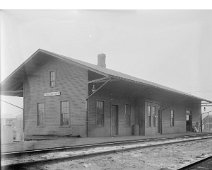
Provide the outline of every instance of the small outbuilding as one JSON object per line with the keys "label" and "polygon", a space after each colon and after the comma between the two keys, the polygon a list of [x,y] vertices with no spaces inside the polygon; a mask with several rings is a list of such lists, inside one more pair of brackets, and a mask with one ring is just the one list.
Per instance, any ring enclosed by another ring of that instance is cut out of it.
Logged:
{"label": "small outbuilding", "polygon": [[212,132],[212,114],[209,114],[210,112],[208,114],[208,115],[203,118],[202,122],[203,126],[203,130],[202,128],[203,132]]}
{"label": "small outbuilding", "polygon": [[201,122],[201,101],[212,102],[204,99],[170,88],[151,82],[137,78],[106,68],[105,58],[105,54],[98,55],[98,64],[96,65],[74,59],[43,50],[39,49],[9,76],[1,84],[1,93],[5,95],[18,96],[23,97],[24,107],[23,117],[25,138],[29,138],[35,135],[66,135],[87,137],[112,136],[147,135],[156,135],[172,133],[182,133],[193,130],[193,126]]}

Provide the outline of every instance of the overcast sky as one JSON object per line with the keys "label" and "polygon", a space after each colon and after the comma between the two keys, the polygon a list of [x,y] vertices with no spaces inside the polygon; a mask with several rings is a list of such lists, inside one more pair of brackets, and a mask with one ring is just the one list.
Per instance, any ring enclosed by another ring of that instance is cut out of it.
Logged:
{"label": "overcast sky", "polygon": [[[2,13],[1,36],[1,76],[2,80],[8,76],[13,71],[33,53],[39,48],[47,50],[70,57],[97,64],[97,54],[101,53],[105,53],[107,57],[106,62],[107,67],[121,72],[183,91],[194,95],[212,100],[212,10],[138,10],[118,11],[89,10],[85,11],[75,10],[31,11],[33,10],[4,10]],[[3,98],[12,102],[17,102],[17,99]],[[22,105],[19,101],[18,105]]]}

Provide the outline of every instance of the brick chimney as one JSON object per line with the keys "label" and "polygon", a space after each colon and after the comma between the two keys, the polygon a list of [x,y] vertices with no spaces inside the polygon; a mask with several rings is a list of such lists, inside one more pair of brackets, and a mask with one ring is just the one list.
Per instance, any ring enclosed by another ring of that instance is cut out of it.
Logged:
{"label": "brick chimney", "polygon": [[97,65],[101,67],[106,68],[106,62],[105,64],[106,56],[103,52],[102,54],[99,54],[98,57],[98,64]]}

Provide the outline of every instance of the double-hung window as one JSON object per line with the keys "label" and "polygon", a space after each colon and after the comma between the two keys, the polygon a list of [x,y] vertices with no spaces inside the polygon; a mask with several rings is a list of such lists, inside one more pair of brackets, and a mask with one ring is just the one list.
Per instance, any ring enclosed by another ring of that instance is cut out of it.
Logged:
{"label": "double-hung window", "polygon": [[131,124],[131,105],[130,104],[126,104],[125,107],[125,117],[126,123],[129,127]]}
{"label": "double-hung window", "polygon": [[151,106],[149,105],[147,106],[148,120],[148,127],[151,127]]}
{"label": "double-hung window", "polygon": [[37,106],[37,126],[41,126],[44,125],[44,110],[45,112],[44,107],[44,103],[38,103]]}
{"label": "double-hung window", "polygon": [[60,105],[61,109],[59,110],[61,110],[60,117],[60,124],[61,126],[65,126],[69,125],[69,102],[67,101],[61,101]]}
{"label": "double-hung window", "polygon": [[56,76],[54,71],[50,71],[50,87],[55,87]]}
{"label": "double-hung window", "polygon": [[97,101],[96,104],[96,124],[99,126],[104,126],[104,101]]}
{"label": "double-hung window", "polygon": [[156,127],[156,107],[154,106],[152,106],[152,111],[151,109],[152,113],[153,121],[153,126]]}
{"label": "double-hung window", "polygon": [[170,126],[174,126],[174,110],[171,110],[170,113]]}

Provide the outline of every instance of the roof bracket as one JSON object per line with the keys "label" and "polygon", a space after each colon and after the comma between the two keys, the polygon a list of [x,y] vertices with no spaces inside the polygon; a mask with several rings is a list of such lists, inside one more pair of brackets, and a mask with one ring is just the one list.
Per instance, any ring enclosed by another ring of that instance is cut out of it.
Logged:
{"label": "roof bracket", "polygon": [[98,88],[91,94],[86,98],[88,99],[102,88],[112,79],[110,78],[106,81]]}
{"label": "roof bracket", "polygon": [[110,77],[104,77],[102,78],[96,79],[89,81],[88,80],[88,84],[92,83],[96,83],[105,82],[106,79],[106,81],[110,79]]}

